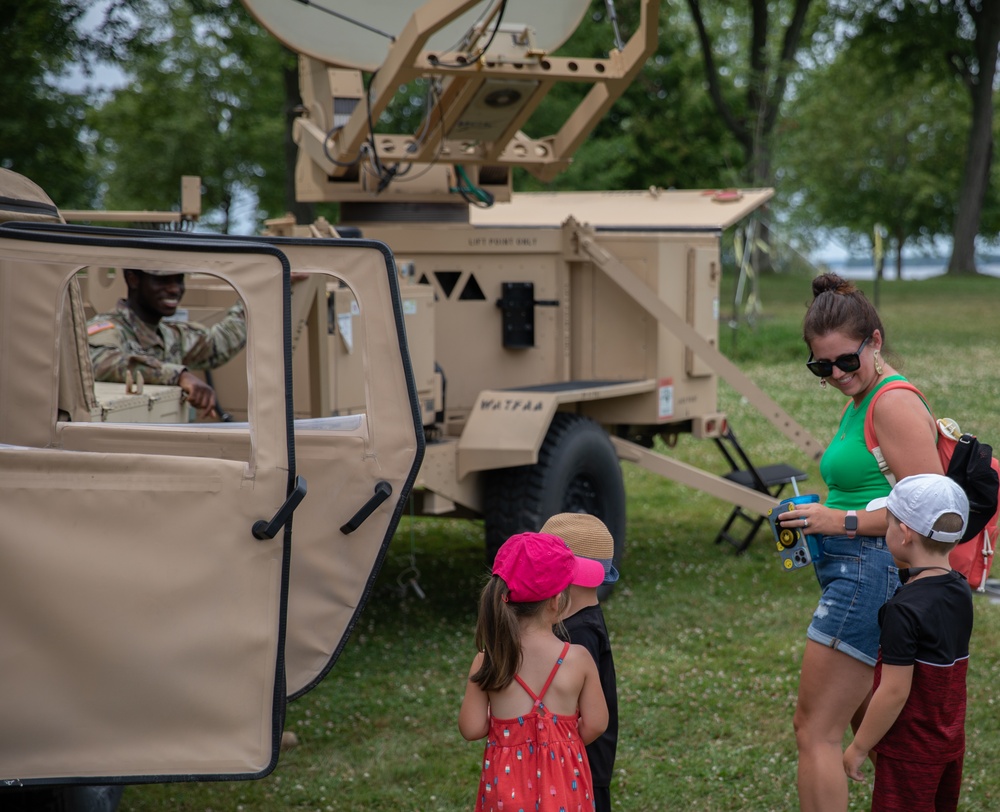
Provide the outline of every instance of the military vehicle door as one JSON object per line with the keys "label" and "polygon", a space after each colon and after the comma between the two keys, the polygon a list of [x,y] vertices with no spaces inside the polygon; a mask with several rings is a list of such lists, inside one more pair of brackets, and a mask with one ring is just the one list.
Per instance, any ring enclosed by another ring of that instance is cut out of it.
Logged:
{"label": "military vehicle door", "polygon": [[[423,447],[405,349],[391,257],[378,245],[320,246],[328,268],[344,264],[360,277],[359,299],[372,304],[363,342],[378,372],[366,413],[292,427],[289,299],[294,264],[282,249],[261,243],[208,242],[189,236],[138,238],[56,226],[0,225],[0,550],[0,715],[0,779],[13,783],[98,783],[260,777],[275,766],[287,693],[285,646],[299,691],[315,683],[331,665],[363,605],[416,473]],[[109,267],[213,275],[231,284],[247,308],[247,422],[239,424],[120,424],[61,419],[60,380],[87,377],[59,375],[60,348],[68,341],[66,312],[78,271]],[[337,554],[315,571],[305,550],[327,541]]]}
{"label": "military vehicle door", "polygon": [[[291,323],[293,342],[310,340],[308,368],[295,371],[317,379],[309,390],[317,400],[307,411],[328,414],[330,387],[343,384],[333,370],[334,345],[341,347],[341,364],[346,354],[362,391],[352,401],[362,406],[337,417],[294,420],[297,469],[308,481],[311,495],[296,511],[294,551],[291,566],[285,658],[288,697],[297,698],[316,685],[332,667],[364,605],[423,457],[424,443],[418,402],[405,344],[405,329],[394,260],[385,244],[367,240],[259,238],[251,239],[273,246],[289,259],[293,273]],[[326,329],[306,331],[305,321],[317,319]],[[368,542],[369,536],[384,533],[383,543]],[[232,240],[218,235],[210,239],[227,242]]]}
{"label": "military vehicle door", "polygon": [[[296,698],[314,686],[331,669],[363,607],[423,458],[424,444],[420,410],[408,355],[396,267],[388,248],[380,243],[360,240],[276,239],[270,242],[288,257],[294,271],[307,278],[293,284],[293,297],[304,311],[327,325],[329,342],[348,346],[352,360],[363,372],[362,409],[351,415],[294,421],[297,464],[317,498],[306,500],[296,512],[285,656],[288,696]],[[319,341],[311,348],[309,374],[331,381],[329,345]],[[303,315],[293,319],[293,330],[303,337]],[[377,544],[367,539],[381,532],[385,538]],[[301,307],[312,297],[313,307]],[[328,411],[317,404],[316,412]]]}

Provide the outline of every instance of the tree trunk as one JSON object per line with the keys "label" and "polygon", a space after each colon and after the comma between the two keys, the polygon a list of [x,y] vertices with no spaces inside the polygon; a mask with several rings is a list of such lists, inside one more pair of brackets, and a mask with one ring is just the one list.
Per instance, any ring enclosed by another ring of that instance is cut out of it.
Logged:
{"label": "tree trunk", "polygon": [[[775,246],[770,226],[770,205],[765,203],[757,212],[758,222],[757,237],[754,242],[752,257],[753,267],[760,273],[773,272],[775,268],[774,256]],[[751,162],[751,187],[758,188],[770,186],[773,182],[771,167],[771,152],[772,142],[770,133],[761,133],[760,137],[754,138],[753,155]]]}
{"label": "tree trunk", "polygon": [[[700,0],[688,0],[688,6],[698,34],[711,99],[722,120],[744,149],[745,163],[742,173],[744,181],[754,188],[768,187],[774,184],[771,162],[773,135],[787,91],[789,76],[795,66],[795,57],[802,40],[811,0],[795,0],[793,12],[784,31],[777,58],[770,57],[770,22],[773,11],[768,0],[748,0],[750,20],[748,46],[749,77],[746,86],[746,109],[739,114],[731,108],[723,91],[719,70],[714,58],[712,41],[703,17]],[[750,247],[753,266],[759,271],[771,269],[773,251],[771,234],[764,209],[759,214],[758,239]]]}
{"label": "tree trunk", "polygon": [[972,99],[972,122],[970,128],[963,177],[956,208],[952,252],[947,271],[949,275],[976,273],[975,241],[980,226],[982,206],[991,168],[993,149],[993,87],[1000,41],[1000,3],[990,0],[983,3],[981,12],[976,17],[975,50],[979,68],[978,75],[966,77]]}

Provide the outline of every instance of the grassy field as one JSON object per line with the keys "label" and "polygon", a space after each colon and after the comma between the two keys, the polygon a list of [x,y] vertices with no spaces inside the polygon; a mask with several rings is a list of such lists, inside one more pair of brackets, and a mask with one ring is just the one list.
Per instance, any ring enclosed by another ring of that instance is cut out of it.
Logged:
{"label": "grassy field", "polygon": [[[615,651],[621,709],[621,729],[613,797],[622,812],[677,810],[795,810],[796,755],[791,723],[805,632],[819,592],[810,570],[782,572],[764,530],[744,556],[711,543],[730,507],[715,499],[624,465],[629,505],[628,536],[621,582],[604,607]],[[201,812],[295,810],[375,812],[406,809],[448,812],[471,809],[483,744],[463,742],[455,725],[465,675],[472,656],[475,600],[484,578],[481,523],[403,518],[372,599],[336,667],[322,685],[290,706],[287,725],[301,740],[268,778],[256,782],[129,787],[121,809]],[[939,415],[956,417],[964,429],[1000,444],[995,306],[1000,296],[1000,279],[975,278],[882,283],[880,306],[894,363],[925,392]],[[844,401],[838,393],[822,390],[807,369],[799,325],[809,298],[809,277],[766,277],[761,288],[764,311],[755,328],[722,329],[721,348],[821,442],[833,431]],[[961,809],[971,812],[1000,809],[1000,770],[990,760],[1000,746],[1000,718],[992,688],[1000,676],[1000,607],[979,595],[969,677],[968,751]],[[724,384],[719,402],[756,462],[791,462],[810,472],[803,492],[822,490],[817,468]],[[683,438],[671,455],[722,473],[727,470],[712,443]],[[413,563],[426,599],[400,589],[397,580]],[[868,809],[869,788],[853,785],[850,809]]]}

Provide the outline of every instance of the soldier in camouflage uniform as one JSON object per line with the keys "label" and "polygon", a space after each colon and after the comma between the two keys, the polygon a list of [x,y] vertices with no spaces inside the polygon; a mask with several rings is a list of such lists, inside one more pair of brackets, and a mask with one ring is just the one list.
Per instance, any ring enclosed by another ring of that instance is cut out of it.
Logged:
{"label": "soldier in camouflage uniform", "polygon": [[212,327],[186,322],[162,321],[175,314],[185,291],[184,274],[157,275],[125,268],[124,275],[128,289],[128,298],[119,301],[114,312],[99,314],[88,322],[88,339],[95,380],[125,382],[126,372],[141,373],[144,383],[178,385],[183,389],[190,404],[207,416],[215,412],[216,403],[214,389],[188,370],[197,369],[212,369],[225,363],[243,348],[246,342],[246,323],[242,301],[231,307],[224,318]]}

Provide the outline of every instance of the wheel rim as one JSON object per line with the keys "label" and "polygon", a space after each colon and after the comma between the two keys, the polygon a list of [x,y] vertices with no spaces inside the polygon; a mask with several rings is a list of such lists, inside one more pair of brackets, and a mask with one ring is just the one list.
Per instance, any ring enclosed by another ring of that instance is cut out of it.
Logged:
{"label": "wheel rim", "polygon": [[564,512],[587,513],[602,516],[604,506],[598,495],[598,491],[595,480],[591,475],[579,474],[573,478],[566,490],[563,505]]}

